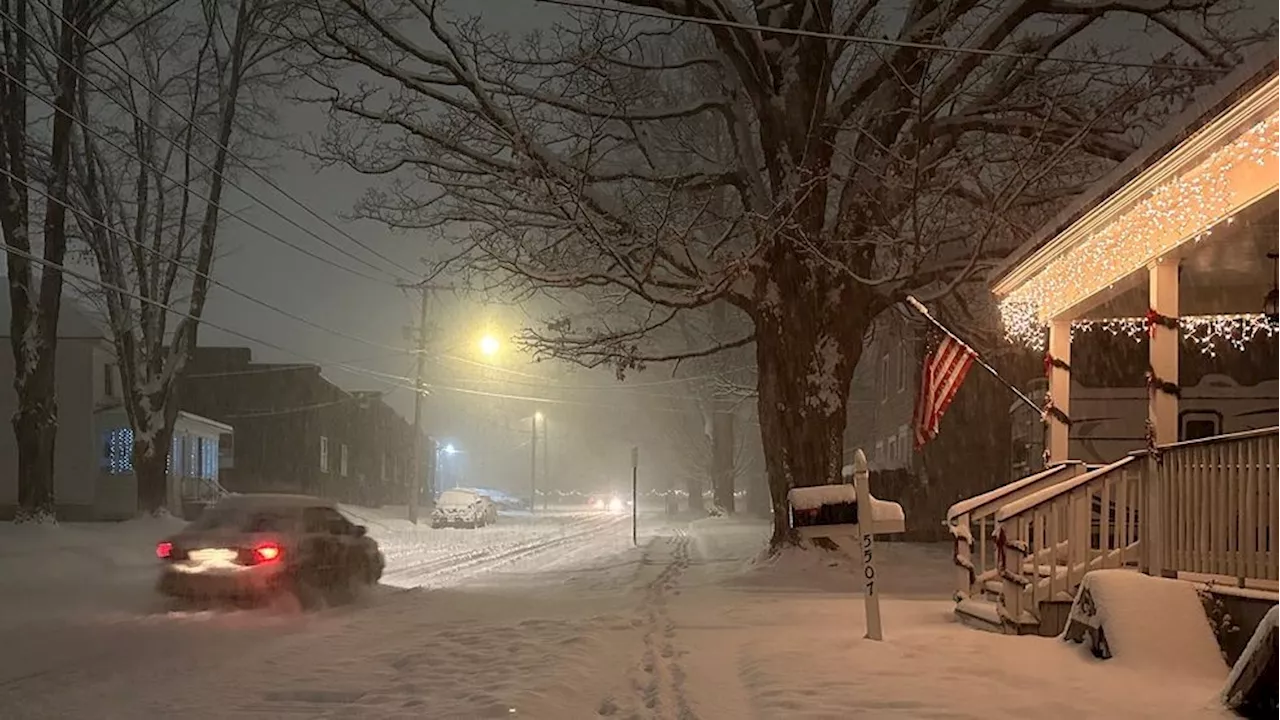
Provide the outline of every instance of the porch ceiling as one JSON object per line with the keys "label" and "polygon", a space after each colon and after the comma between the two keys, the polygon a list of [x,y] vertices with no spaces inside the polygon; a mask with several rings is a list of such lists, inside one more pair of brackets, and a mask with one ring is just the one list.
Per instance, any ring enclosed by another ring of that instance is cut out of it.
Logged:
{"label": "porch ceiling", "polygon": [[[1261,299],[1271,286],[1259,275],[1271,272],[1265,254],[1275,247],[1275,196],[1280,176],[1280,152],[1276,151],[1280,128],[1280,76],[1273,75],[1014,268],[994,286],[1009,335],[1031,340],[1050,319],[1074,319],[1089,316],[1129,316],[1146,313],[1145,282],[1147,265],[1175,255],[1184,259],[1184,314],[1212,311],[1199,309],[1238,303],[1252,285],[1262,287],[1256,305],[1233,312],[1260,311]],[[1258,232],[1238,233],[1233,227],[1245,219]],[[1234,283],[1231,294],[1220,292],[1224,283]],[[1136,291],[1137,304],[1124,296]]]}
{"label": "porch ceiling", "polygon": [[[1272,193],[1234,217],[1234,222],[1220,226],[1214,233],[1200,241],[1182,245],[1165,257],[1166,261],[1175,258],[1181,262],[1179,315],[1262,313],[1264,297],[1276,284],[1276,266],[1266,255],[1277,252],[1280,229],[1280,205],[1276,192]],[[1080,314],[1080,318],[1091,319],[1144,316],[1149,306],[1148,272],[1145,267],[1132,273],[1094,298],[1096,302]]]}

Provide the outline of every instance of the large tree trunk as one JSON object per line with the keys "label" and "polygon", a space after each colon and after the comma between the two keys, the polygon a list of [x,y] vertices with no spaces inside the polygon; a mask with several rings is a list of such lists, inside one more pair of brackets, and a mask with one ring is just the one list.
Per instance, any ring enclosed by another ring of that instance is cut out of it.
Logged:
{"label": "large tree trunk", "polygon": [[173,401],[171,392],[162,392],[158,396],[144,395],[133,412],[134,439],[133,454],[134,471],[137,482],[137,494],[139,511],[154,514],[169,506],[169,456],[171,451],[174,425],[177,413],[177,403]]}
{"label": "large tree trunk", "polygon": [[[758,316],[756,342],[759,377],[758,412],[773,513],[773,546],[792,541],[786,495],[791,488],[826,484],[840,479],[847,403],[853,371],[860,357],[869,309],[855,297],[850,284],[832,283],[832,287],[822,288],[819,277],[810,275],[780,291],[778,303]],[[775,272],[769,281],[782,283],[789,273]]]}
{"label": "large tree trunk", "polygon": [[[18,409],[11,418],[18,452],[18,513],[16,520],[41,522],[55,518],[54,465],[57,417],[52,351],[39,354],[29,372],[15,373],[14,384],[18,399]],[[15,339],[15,356],[19,356],[18,343]]]}

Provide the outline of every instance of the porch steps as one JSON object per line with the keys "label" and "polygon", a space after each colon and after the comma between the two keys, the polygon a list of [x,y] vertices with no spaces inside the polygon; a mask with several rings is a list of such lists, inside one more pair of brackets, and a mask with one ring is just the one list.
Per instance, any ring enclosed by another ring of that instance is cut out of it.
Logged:
{"label": "porch steps", "polygon": [[1256,629],[1247,646],[1233,668],[1222,693],[1224,705],[1247,717],[1275,717],[1277,702],[1277,638],[1278,608],[1273,606]]}
{"label": "porch steps", "polygon": [[1078,642],[1088,642],[1093,653],[1100,658],[1121,658],[1126,666],[1155,668],[1173,683],[1179,677],[1196,678],[1222,683],[1227,679],[1228,671],[1196,587],[1189,582],[1145,575],[1131,571],[1116,569],[1090,572],[1085,576],[1071,610],[1063,638]]}

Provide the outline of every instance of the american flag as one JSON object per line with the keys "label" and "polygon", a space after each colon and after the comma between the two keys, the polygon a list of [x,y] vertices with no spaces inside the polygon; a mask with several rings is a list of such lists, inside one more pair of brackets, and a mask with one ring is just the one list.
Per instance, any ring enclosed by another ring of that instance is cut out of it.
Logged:
{"label": "american flag", "polygon": [[971,348],[947,334],[936,347],[925,359],[915,413],[915,446],[917,450],[936,436],[941,418],[949,406],[975,359],[976,354]]}

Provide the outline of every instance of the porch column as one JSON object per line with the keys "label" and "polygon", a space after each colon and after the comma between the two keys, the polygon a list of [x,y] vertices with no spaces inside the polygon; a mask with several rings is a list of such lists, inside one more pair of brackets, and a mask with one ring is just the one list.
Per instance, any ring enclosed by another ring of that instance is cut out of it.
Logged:
{"label": "porch column", "polygon": [[1150,441],[1157,445],[1177,442],[1179,434],[1179,400],[1178,396],[1180,331],[1176,324],[1179,313],[1179,262],[1175,261],[1153,263],[1149,267],[1149,364],[1148,381]]}
{"label": "porch column", "polygon": [[1070,384],[1071,320],[1056,319],[1049,324],[1048,354],[1046,361],[1048,376],[1048,397],[1049,407],[1060,411],[1061,415],[1055,412],[1049,412],[1046,442],[1046,465],[1063,462],[1069,459],[1069,447],[1070,427],[1061,418],[1070,416]]}

